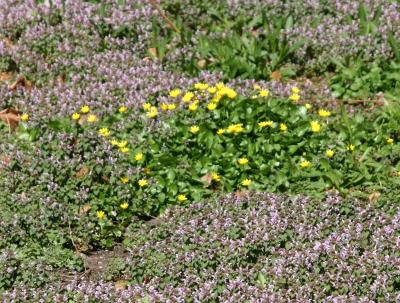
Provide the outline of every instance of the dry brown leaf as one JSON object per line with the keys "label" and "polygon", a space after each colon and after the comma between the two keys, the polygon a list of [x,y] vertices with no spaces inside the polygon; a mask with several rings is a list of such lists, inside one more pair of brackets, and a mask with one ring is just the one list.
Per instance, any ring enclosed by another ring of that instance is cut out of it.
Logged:
{"label": "dry brown leaf", "polygon": [[234,192],[235,197],[240,198],[241,198],[245,197],[248,192],[248,190],[244,189],[240,190],[238,190]]}
{"label": "dry brown leaf", "polygon": [[127,285],[127,281],[125,280],[119,280],[115,282],[115,289],[118,290],[123,290],[125,289]]}
{"label": "dry brown leaf", "polygon": [[0,75],[0,83],[6,82],[12,78],[13,76],[13,72],[1,72]]}
{"label": "dry brown leaf", "polygon": [[368,196],[369,202],[374,202],[378,200],[381,195],[381,193],[379,192],[374,192],[372,193]]}
{"label": "dry brown leaf", "polygon": [[155,48],[149,48],[148,51],[153,57],[158,58],[157,51],[157,49]]}
{"label": "dry brown leaf", "polygon": [[207,174],[201,177],[201,182],[202,180],[205,184],[204,187],[208,187],[212,182],[213,178],[212,180],[212,174],[210,173],[208,174]]}
{"label": "dry brown leaf", "polygon": [[22,85],[25,89],[26,91],[30,91],[30,90],[32,86],[31,82],[28,80],[23,76],[18,76],[18,77],[15,82],[10,85],[9,88],[10,90],[14,90],[16,89],[18,85]]}
{"label": "dry brown leaf", "polygon": [[82,166],[80,169],[75,175],[76,178],[81,178],[87,176],[89,172],[89,170],[86,166]]}
{"label": "dry brown leaf", "polygon": [[275,81],[278,82],[280,82],[281,76],[281,75],[280,71],[275,71],[271,73],[270,78]]}
{"label": "dry brown leaf", "polygon": [[10,131],[10,132],[15,130],[18,127],[20,118],[19,113],[19,112],[13,109],[6,109],[1,111],[0,112],[0,120],[1,120],[9,127]]}
{"label": "dry brown leaf", "polygon": [[206,60],[204,59],[202,59],[197,62],[197,63],[200,68],[204,68],[206,65]]}
{"label": "dry brown leaf", "polygon": [[84,206],[80,208],[79,213],[79,215],[83,215],[87,213],[91,208],[91,206],[87,204],[85,205]]}

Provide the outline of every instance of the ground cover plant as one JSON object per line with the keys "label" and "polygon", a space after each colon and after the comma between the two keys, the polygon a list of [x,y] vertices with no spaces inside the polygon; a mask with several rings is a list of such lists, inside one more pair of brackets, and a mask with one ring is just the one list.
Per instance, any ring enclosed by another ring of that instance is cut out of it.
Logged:
{"label": "ground cover plant", "polygon": [[176,0],[162,1],[35,1],[5,0],[0,3],[0,267],[0,297],[5,302],[169,302],[258,302],[262,301],[387,302],[399,300],[398,240],[398,201],[400,176],[399,91],[399,4],[395,1],[199,1]]}

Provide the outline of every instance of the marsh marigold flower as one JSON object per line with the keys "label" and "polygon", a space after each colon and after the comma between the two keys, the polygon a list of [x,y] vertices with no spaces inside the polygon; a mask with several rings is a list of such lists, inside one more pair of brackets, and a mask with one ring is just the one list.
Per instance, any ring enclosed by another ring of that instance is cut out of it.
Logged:
{"label": "marsh marigold flower", "polygon": [[301,97],[297,94],[293,94],[288,98],[294,102],[297,102],[300,98]]}
{"label": "marsh marigold flower", "polygon": [[120,179],[121,183],[125,184],[129,182],[129,178],[127,177],[121,177]]}
{"label": "marsh marigold flower", "polygon": [[393,144],[394,140],[393,138],[388,138],[387,141],[388,144]]}
{"label": "marsh marigold flower", "polygon": [[286,132],[288,128],[286,124],[282,123],[280,125],[280,129],[282,132]]}
{"label": "marsh marigold flower", "polygon": [[249,160],[246,158],[240,158],[238,161],[239,164],[242,165],[248,164]]}
{"label": "marsh marigold flower", "polygon": [[176,104],[172,103],[173,104],[168,104],[168,110],[172,110],[171,111],[175,109],[176,109]]}
{"label": "marsh marigold flower", "polygon": [[148,181],[145,179],[141,179],[138,181],[138,185],[141,187],[145,187],[144,186],[148,185]]}
{"label": "marsh marigold flower", "polygon": [[128,153],[130,149],[127,147],[123,147],[119,149],[121,150],[120,151],[123,153]]}
{"label": "marsh marigold flower", "polygon": [[348,144],[346,148],[347,150],[348,151],[354,151],[355,150],[355,146],[353,144],[349,144],[349,146]]}
{"label": "marsh marigold flower", "polygon": [[291,92],[294,94],[299,94],[300,90],[299,88],[294,86],[294,87],[291,88]]}
{"label": "marsh marigold flower", "polygon": [[211,174],[212,180],[217,181],[215,182],[219,182],[221,178],[219,174],[216,172],[212,172]]}
{"label": "marsh marigold flower", "polygon": [[300,167],[304,169],[310,167],[311,163],[310,162],[306,160],[302,160],[300,164]]}
{"label": "marsh marigold flower", "polygon": [[190,104],[188,108],[190,109],[188,110],[195,111],[196,111],[198,107],[196,103],[191,103],[193,104]]}
{"label": "marsh marigold flower", "polygon": [[321,128],[321,127],[318,121],[311,121],[310,123],[312,132],[314,132],[315,133],[320,132]]}
{"label": "marsh marigold flower", "polygon": [[178,196],[178,200],[179,202],[183,202],[187,200],[187,197],[185,195],[181,194],[179,195]]}
{"label": "marsh marigold flower", "polygon": [[174,90],[170,91],[169,95],[173,98],[175,98],[180,95],[181,91],[180,89],[172,89]]}
{"label": "marsh marigold flower", "polygon": [[99,131],[99,135],[104,136],[102,137],[106,137],[110,135],[112,133],[107,129],[109,128],[101,128]]}
{"label": "marsh marigold flower", "polygon": [[145,111],[149,111],[151,107],[151,104],[149,103],[144,103],[143,106],[143,108]]}
{"label": "marsh marigold flower", "polygon": [[104,215],[105,215],[104,211],[100,211],[102,210],[98,211],[97,212],[97,216],[100,220],[103,219]]}
{"label": "marsh marigold flower", "polygon": [[305,106],[306,109],[309,110],[312,108],[312,105],[308,103],[306,103]]}
{"label": "marsh marigold flower", "polygon": [[190,128],[190,132],[194,134],[195,134],[201,129],[197,126],[193,126]]}
{"label": "marsh marigold flower", "polygon": [[196,83],[195,85],[194,83],[194,88],[200,90],[206,90],[209,86],[209,84],[205,83]]}
{"label": "marsh marigold flower", "polygon": [[93,123],[97,121],[97,119],[96,115],[92,115],[94,114],[90,115],[89,115],[87,119],[87,120],[89,123]]}
{"label": "marsh marigold flower", "polygon": [[143,158],[143,153],[137,153],[135,156],[135,160],[137,161],[141,161]]}
{"label": "marsh marigold flower", "polygon": [[331,114],[332,113],[323,109],[321,109],[318,111],[318,115],[321,117],[329,117]]}
{"label": "marsh marigold flower", "polygon": [[328,158],[332,158],[333,157],[335,152],[332,150],[330,149],[326,151],[326,155]]}
{"label": "marsh marigold flower", "polygon": [[127,202],[123,202],[125,203],[120,204],[120,207],[125,210],[126,209],[127,209],[129,205]]}
{"label": "marsh marigold flower", "polygon": [[268,121],[262,121],[258,123],[258,126],[262,128],[267,127],[265,126],[272,127],[273,123],[274,122],[270,120]]}
{"label": "marsh marigold flower", "polygon": [[223,135],[225,133],[225,129],[218,129],[217,134],[219,135]]}
{"label": "marsh marigold flower", "polygon": [[250,179],[245,179],[240,183],[244,186],[250,186],[252,182]]}
{"label": "marsh marigold flower", "polygon": [[185,103],[189,103],[192,99],[194,97],[194,93],[192,92],[188,92],[182,97],[182,101]]}
{"label": "marsh marigold flower", "polygon": [[25,122],[27,122],[29,119],[29,115],[25,113],[21,115],[21,120]]}
{"label": "marsh marigold flower", "polygon": [[72,119],[76,121],[80,119],[80,114],[78,113],[73,113],[72,115]]}
{"label": "marsh marigold flower", "polygon": [[81,107],[81,113],[85,114],[89,112],[90,110],[89,106],[85,105],[86,106]]}
{"label": "marsh marigold flower", "polygon": [[125,106],[121,106],[122,107],[119,107],[118,111],[120,112],[118,113],[122,113],[126,112],[127,108]]}
{"label": "marsh marigold flower", "polygon": [[215,94],[217,92],[217,88],[215,87],[209,87],[207,91],[211,94]]}
{"label": "marsh marigold flower", "polygon": [[147,115],[150,118],[155,118],[157,116],[158,112],[156,107],[152,106],[148,112]]}
{"label": "marsh marigold flower", "polygon": [[228,125],[227,132],[230,133],[239,133],[244,131],[243,124],[241,123],[237,124],[233,124],[229,126]]}
{"label": "marsh marigold flower", "polygon": [[269,93],[267,90],[261,90],[259,93],[260,96],[263,97],[268,97]]}
{"label": "marsh marigold flower", "polygon": [[212,111],[216,109],[217,105],[214,103],[209,103],[207,106],[208,110]]}

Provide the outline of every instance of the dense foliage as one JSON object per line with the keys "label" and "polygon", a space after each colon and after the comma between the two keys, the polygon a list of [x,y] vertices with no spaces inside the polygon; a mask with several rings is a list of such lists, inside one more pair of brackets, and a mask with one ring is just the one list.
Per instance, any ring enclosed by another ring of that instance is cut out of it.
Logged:
{"label": "dense foliage", "polygon": [[[359,302],[399,300],[398,245],[398,202],[400,175],[400,85],[400,7],[398,1],[265,1],[229,0],[207,1],[181,0],[156,1],[94,0],[0,0],[0,277],[0,296],[5,302],[58,301],[137,302],[225,302],[294,301]],[[121,247],[123,254],[114,260],[93,279],[88,261],[92,252]]]}

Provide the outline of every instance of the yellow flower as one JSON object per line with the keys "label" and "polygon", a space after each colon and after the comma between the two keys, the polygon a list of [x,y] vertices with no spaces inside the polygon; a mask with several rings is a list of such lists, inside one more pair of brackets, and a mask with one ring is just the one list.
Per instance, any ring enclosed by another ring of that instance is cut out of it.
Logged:
{"label": "yellow flower", "polygon": [[288,98],[294,102],[297,102],[300,98],[301,97],[297,94],[293,94]]}
{"label": "yellow flower", "polygon": [[117,146],[120,148],[126,147],[128,143],[128,141],[124,140],[122,141],[117,143]]}
{"label": "yellow flower", "polygon": [[209,86],[208,91],[210,94],[215,94],[217,90],[217,88],[215,87],[210,87]]}
{"label": "yellow flower", "polygon": [[256,84],[254,84],[253,87],[255,90],[260,90],[261,88],[261,86]]}
{"label": "yellow flower", "polygon": [[334,151],[329,149],[329,150],[326,151],[326,155],[328,158],[332,158],[333,157],[335,152]]}
{"label": "yellow flower", "polygon": [[158,112],[156,107],[152,106],[147,114],[148,117],[151,118],[155,118],[157,116]]}
{"label": "yellow flower", "polygon": [[120,179],[121,183],[125,184],[129,182],[129,178],[127,177],[121,177]]}
{"label": "yellow flower", "polygon": [[157,116],[157,112],[152,112],[154,111],[150,112],[149,111],[148,116],[150,118],[155,118]]}
{"label": "yellow flower", "polygon": [[232,99],[236,98],[237,94],[233,89],[227,89],[226,94],[228,97],[228,98]]}
{"label": "yellow flower", "polygon": [[299,94],[300,90],[299,88],[294,86],[294,87],[291,88],[291,92],[294,94]]}
{"label": "yellow flower", "polygon": [[354,151],[355,150],[355,146],[352,144],[351,144],[346,147],[347,151]]}
{"label": "yellow flower", "polygon": [[280,129],[282,132],[286,132],[288,128],[286,124],[282,123],[280,125]]}
{"label": "yellow flower", "polygon": [[387,141],[388,144],[393,144],[394,140],[393,138],[388,138]]}
{"label": "yellow flower", "polygon": [[305,106],[306,109],[309,110],[312,108],[312,105],[308,103],[306,103]]}
{"label": "yellow flower", "polygon": [[259,94],[261,97],[268,97],[269,93],[267,90],[261,90]]}
{"label": "yellow flower", "polygon": [[192,99],[194,97],[194,93],[192,92],[187,92],[183,97],[182,99],[184,103],[189,103]]}
{"label": "yellow flower", "polygon": [[200,90],[205,90],[210,86],[206,83],[196,83],[195,85],[194,83],[194,88]]}
{"label": "yellow flower", "polygon": [[310,162],[306,160],[302,160],[300,164],[300,167],[304,169],[310,167],[311,163]]}
{"label": "yellow flower", "polygon": [[114,139],[110,141],[111,145],[116,146],[120,143],[116,140]]}
{"label": "yellow flower", "polygon": [[228,125],[227,132],[230,133],[239,133],[244,131],[243,126],[243,124],[241,123],[237,124],[233,124],[229,126]]}
{"label": "yellow flower", "polygon": [[165,111],[168,110],[168,104],[164,103],[162,103],[160,107],[161,107],[161,109]]}
{"label": "yellow flower", "polygon": [[99,131],[99,135],[106,137],[110,135],[111,134],[109,130],[107,129],[109,128],[101,128]]}
{"label": "yellow flower", "polygon": [[219,81],[216,85],[216,88],[220,90],[221,89],[225,87],[224,83],[220,82]]}
{"label": "yellow flower", "polygon": [[223,135],[225,133],[225,129],[218,129],[217,134],[219,135]]}
{"label": "yellow flower", "polygon": [[181,194],[179,195],[178,196],[178,200],[179,202],[183,202],[187,200],[187,197],[185,195]]}
{"label": "yellow flower", "polygon": [[245,179],[240,183],[244,186],[250,186],[252,182],[250,179]]}
{"label": "yellow flower", "polygon": [[263,121],[258,123],[258,126],[262,128],[267,126],[272,127],[273,123],[274,122],[270,120],[268,121]]}
{"label": "yellow flower", "polygon": [[240,165],[244,165],[248,164],[249,160],[246,158],[240,158],[238,161],[238,162]]}
{"label": "yellow flower", "polygon": [[211,174],[212,180],[217,181],[215,182],[219,182],[221,178],[219,174],[216,172],[212,172]]}
{"label": "yellow flower", "polygon": [[196,103],[191,103],[193,104],[190,104],[188,108],[190,109],[188,110],[195,111],[196,111],[198,106],[197,105]]}
{"label": "yellow flower", "polygon": [[168,104],[168,110],[172,110],[171,111],[175,109],[176,107],[176,106],[173,102],[172,104]]}
{"label": "yellow flower", "polygon": [[119,107],[119,111],[118,109],[119,113],[123,113],[126,112],[127,108],[124,106]]}
{"label": "yellow flower", "polygon": [[148,185],[148,181],[145,179],[141,179],[138,181],[138,185],[141,187],[145,187],[144,186]]}
{"label": "yellow flower", "polygon": [[80,114],[79,113],[75,113],[73,114],[72,115],[72,119],[76,121],[80,119]]}
{"label": "yellow flower", "polygon": [[29,115],[25,113],[21,115],[21,119],[25,122],[27,122],[29,119]]}
{"label": "yellow flower", "polygon": [[170,91],[169,95],[173,98],[175,98],[180,95],[181,91],[180,89],[175,89],[171,91]]}
{"label": "yellow flower", "polygon": [[145,111],[149,111],[151,107],[151,104],[149,103],[144,103],[143,106],[143,108]]}
{"label": "yellow flower", "polygon": [[194,134],[195,134],[201,129],[197,126],[193,126],[190,128],[190,132]]}
{"label": "yellow flower", "polygon": [[135,160],[137,161],[141,161],[143,158],[143,153],[137,153],[135,156]]}
{"label": "yellow flower", "polygon": [[81,113],[85,114],[89,112],[90,110],[89,106],[86,105],[81,108]]}
{"label": "yellow flower", "polygon": [[127,202],[123,202],[125,203],[120,204],[120,207],[125,210],[126,209],[127,209],[129,205]]}
{"label": "yellow flower", "polygon": [[89,123],[93,123],[97,121],[97,119],[96,115],[92,115],[94,114],[90,115],[89,115],[87,119],[87,120]]}
{"label": "yellow flower", "polygon": [[321,109],[318,111],[318,115],[322,117],[329,117],[331,114],[332,113],[323,109]]}
{"label": "yellow flower", "polygon": [[102,210],[98,211],[97,212],[97,217],[101,220],[104,216],[105,215],[104,211],[100,211]]}
{"label": "yellow flower", "polygon": [[310,124],[311,124],[311,128],[312,132],[316,132],[314,133],[320,132],[321,128],[321,127],[318,121],[311,121]]}
{"label": "yellow flower", "polygon": [[123,153],[128,153],[129,152],[129,148],[127,147],[124,147],[120,148],[120,151]]}
{"label": "yellow flower", "polygon": [[209,103],[207,106],[208,110],[212,111],[216,109],[217,105],[214,103]]}

